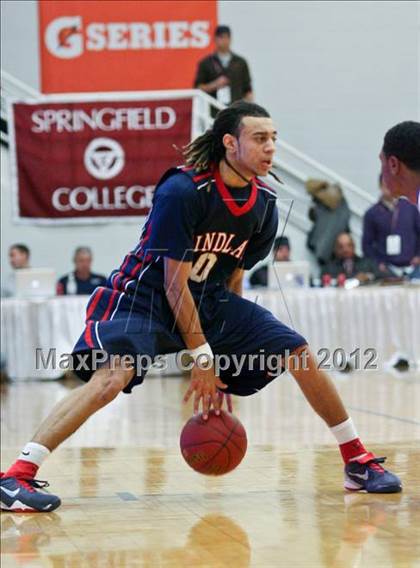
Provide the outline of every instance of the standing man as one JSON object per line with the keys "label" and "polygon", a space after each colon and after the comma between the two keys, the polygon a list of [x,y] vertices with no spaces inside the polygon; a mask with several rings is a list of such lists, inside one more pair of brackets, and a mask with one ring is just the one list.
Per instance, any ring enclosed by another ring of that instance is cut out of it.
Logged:
{"label": "standing man", "polygon": [[[270,173],[275,150],[276,131],[268,112],[257,104],[238,102],[219,112],[211,128],[191,142],[184,150],[185,166],[168,170],[157,185],[151,210],[138,243],[109,278],[106,287],[98,287],[87,304],[86,326],[74,349],[73,356],[83,358],[83,365],[76,372],[87,384],[75,389],[55,406],[13,464],[0,478],[0,496],[2,508],[13,511],[52,511],[61,504],[57,496],[39,492],[40,483],[34,479],[38,469],[51,452],[80,427],[89,417],[116,398],[123,391],[128,393],[143,382],[146,371],[136,355],[147,356],[150,362],[157,355],[188,349],[194,363],[184,403],[193,395],[194,413],[202,406],[205,421],[211,406],[219,413],[224,393],[246,396],[256,393],[288,367],[290,353],[296,364],[290,371],[308,402],[324,421],[337,441],[345,466],[345,489],[380,493],[401,492],[400,478],[381,467],[386,458],[378,458],[364,447],[331,379],[322,371],[303,337],[279,321],[265,308],[242,297],[243,274],[270,253],[278,228],[276,192],[259,178]],[[99,350],[108,354],[108,365],[93,363]],[[234,362],[241,354],[246,356],[242,370],[236,375]],[[218,370],[217,362],[219,354],[228,359],[228,365]],[[269,361],[273,355],[277,360],[275,373]],[[133,361],[129,366],[122,361],[127,354]],[[255,357],[260,361],[255,369]]]}
{"label": "standing man", "polygon": [[57,282],[57,295],[90,295],[97,287],[106,285],[106,277],[100,274],[96,274],[91,272],[92,262],[92,252],[90,248],[85,246],[81,246],[76,249],[74,254],[73,261],[75,266],[75,270],[64,276]]}
{"label": "standing man", "polygon": [[393,274],[400,276],[404,273],[415,275],[420,264],[420,213],[415,205],[411,203],[406,199],[397,199],[392,196],[390,191],[384,183],[382,173],[379,180],[381,195],[380,200],[366,211],[364,218],[362,245],[364,255],[375,262],[383,272],[390,270]]}
{"label": "standing man", "polygon": [[215,43],[216,51],[199,62],[196,77],[194,83],[194,87],[200,89],[214,97],[222,104],[228,105],[235,101],[243,99],[249,101],[253,101],[253,96],[251,79],[247,63],[245,59],[231,52],[231,31],[229,27],[224,25],[219,25],[215,31]]}
{"label": "standing man", "polygon": [[380,157],[382,168],[383,181],[389,189],[394,197],[406,197],[420,208],[420,123],[413,121],[405,121],[394,126],[386,133]]}

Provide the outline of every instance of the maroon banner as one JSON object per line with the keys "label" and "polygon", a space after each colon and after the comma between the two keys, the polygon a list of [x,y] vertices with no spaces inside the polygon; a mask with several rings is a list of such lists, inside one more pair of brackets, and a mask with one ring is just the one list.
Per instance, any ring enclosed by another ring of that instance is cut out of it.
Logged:
{"label": "maroon banner", "polygon": [[181,162],[182,158],[175,148],[180,148],[190,140],[192,119],[192,99],[167,99],[143,101],[50,102],[39,104],[14,103],[12,107],[14,130],[14,171],[18,218],[40,222],[72,222],[148,215],[155,185],[166,169]]}

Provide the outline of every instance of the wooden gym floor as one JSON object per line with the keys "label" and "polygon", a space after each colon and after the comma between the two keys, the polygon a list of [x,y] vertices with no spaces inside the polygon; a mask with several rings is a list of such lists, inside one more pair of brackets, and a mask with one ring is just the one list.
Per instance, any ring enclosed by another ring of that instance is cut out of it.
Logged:
{"label": "wooden gym floor", "polygon": [[[322,567],[345,568],[367,567],[414,568],[420,565],[420,375],[361,372],[348,375],[333,375],[362,437],[373,451],[388,456],[388,467],[402,476],[404,492],[396,495],[348,494],[342,490],[342,463],[332,437],[320,419],[312,413],[292,379],[286,375],[254,397],[234,400],[234,410],[246,427],[249,440],[248,454],[236,471],[222,478],[209,478],[195,473],[184,463],[178,448],[179,432],[191,411],[180,402],[188,383],[180,378],[149,378],[129,396],[122,394],[115,402],[90,419],[86,425],[52,455],[38,476],[51,482],[50,490],[60,495],[64,504],[52,514],[2,514],[2,568],[166,567],[221,568]],[[78,382],[18,383],[2,385],[2,471],[11,461],[51,406]]]}

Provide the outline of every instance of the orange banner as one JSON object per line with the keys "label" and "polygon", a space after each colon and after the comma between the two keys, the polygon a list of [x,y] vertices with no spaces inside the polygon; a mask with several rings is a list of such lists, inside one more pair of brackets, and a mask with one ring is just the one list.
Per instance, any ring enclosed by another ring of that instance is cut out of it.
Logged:
{"label": "orange banner", "polygon": [[197,62],[213,50],[212,41],[217,18],[217,4],[216,0],[97,0],[39,0],[39,19],[41,74],[42,93],[179,89],[192,88]]}

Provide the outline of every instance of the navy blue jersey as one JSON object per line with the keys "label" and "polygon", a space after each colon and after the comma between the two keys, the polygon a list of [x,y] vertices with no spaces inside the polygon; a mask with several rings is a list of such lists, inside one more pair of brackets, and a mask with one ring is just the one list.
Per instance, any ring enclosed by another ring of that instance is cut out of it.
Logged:
{"label": "navy blue jersey", "polygon": [[131,355],[135,361],[135,375],[123,391],[130,393],[133,387],[142,383],[147,370],[138,362],[137,355],[147,356],[150,362],[156,355],[176,352],[186,347],[164,289],[164,257],[193,263],[189,285],[195,299],[202,329],[214,353],[240,357],[245,354],[252,354],[265,359],[258,369],[246,364],[238,376],[232,365],[220,373],[221,378],[228,386],[227,392],[244,396],[256,392],[268,384],[282,369],[271,369],[268,364],[271,355],[285,357],[307,343],[304,338],[277,320],[268,310],[231,292],[225,283],[237,267],[250,268],[269,253],[276,235],[278,222],[275,191],[256,178],[247,188],[225,188],[218,171],[199,174],[190,168],[171,169],[164,175],[155,192],[152,208],[144,226],[138,246],[126,256],[120,268],[112,273],[106,287],[99,287],[92,295],[87,306],[86,326],[73,351],[74,356],[83,356],[83,367],[76,372],[84,380],[89,381],[95,369],[93,350],[101,350],[110,355]]}
{"label": "navy blue jersey", "polygon": [[164,257],[192,262],[190,285],[191,290],[200,292],[225,284],[237,267],[248,269],[267,256],[270,251],[277,232],[278,220],[275,191],[257,178],[244,188],[225,187],[218,170],[197,174],[193,168],[182,168],[169,169],[156,187],[152,208],[144,226],[138,246],[126,256],[120,268],[111,274],[108,286],[129,293],[134,293],[138,285],[162,289],[164,281]]}

